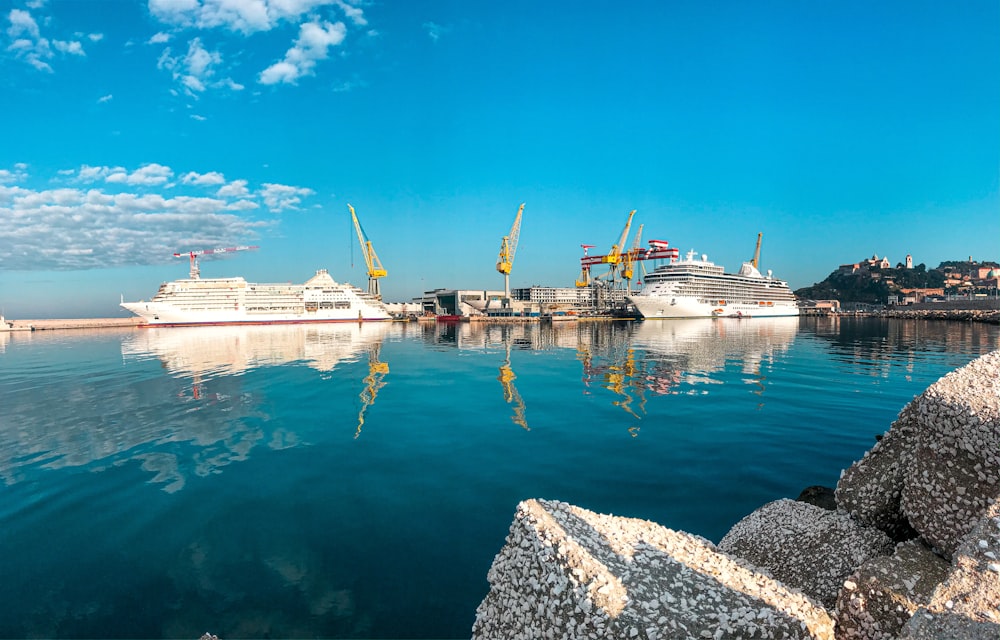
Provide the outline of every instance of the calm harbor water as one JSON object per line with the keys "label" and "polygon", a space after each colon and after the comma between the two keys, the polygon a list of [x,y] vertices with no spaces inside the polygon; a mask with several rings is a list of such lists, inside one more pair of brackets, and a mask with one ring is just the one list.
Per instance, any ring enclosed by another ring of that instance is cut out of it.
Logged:
{"label": "calm harbor water", "polygon": [[477,605],[487,591],[486,573],[506,534],[518,500],[535,497],[564,500],[596,511],[648,519],[718,541],[733,523],[768,500],[795,496],[808,484],[834,485],[841,470],[863,454],[909,400],[942,375],[1000,346],[1000,327],[976,324],[843,318],[502,325],[391,324],[82,331],[0,334],[0,637],[198,637],[206,631],[234,637],[468,638]]}

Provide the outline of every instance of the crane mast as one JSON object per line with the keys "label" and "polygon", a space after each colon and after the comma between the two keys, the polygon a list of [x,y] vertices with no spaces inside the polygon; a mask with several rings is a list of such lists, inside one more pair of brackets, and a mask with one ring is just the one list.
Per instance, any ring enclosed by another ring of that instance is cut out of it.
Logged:
{"label": "crane mast", "polygon": [[518,243],[523,210],[525,205],[523,202],[519,208],[509,234],[502,238],[501,245],[496,265],[497,271],[504,275],[504,305],[508,305],[510,297],[509,277],[512,267]]}
{"label": "crane mast", "polygon": [[177,252],[173,253],[173,257],[177,258],[185,256],[189,256],[190,260],[189,278],[195,280],[200,279],[200,270],[198,262],[198,257],[202,255],[206,255],[247,250],[254,250],[260,248],[257,246],[238,246],[234,247],[194,250],[189,252]]}
{"label": "crane mast", "polygon": [[352,219],[366,264],[368,279],[368,293],[381,300],[379,279],[386,276],[387,272],[383,267],[373,247],[371,242],[367,237],[362,228],[360,222],[352,205],[348,204]]}
{"label": "crane mast", "polygon": [[759,269],[759,263],[762,233],[758,233],[757,241],[753,259],[752,264],[755,269]]}

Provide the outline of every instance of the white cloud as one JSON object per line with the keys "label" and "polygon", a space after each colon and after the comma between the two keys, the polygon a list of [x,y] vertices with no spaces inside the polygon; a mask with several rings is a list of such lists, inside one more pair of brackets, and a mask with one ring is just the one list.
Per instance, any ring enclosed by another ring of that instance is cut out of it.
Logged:
{"label": "white cloud", "polygon": [[435,42],[436,42],[444,35],[450,32],[450,27],[437,24],[433,22],[426,22],[422,25],[427,31],[429,37]]}
{"label": "white cloud", "polygon": [[113,99],[113,95],[112,94],[108,94],[108,95],[103,96],[98,99],[98,103],[105,103],[109,102]]}
{"label": "white cloud", "polygon": [[187,53],[183,56],[174,57],[170,48],[166,48],[158,59],[157,67],[169,71],[174,79],[181,84],[188,96],[195,97],[210,88],[228,88],[232,90],[242,90],[243,86],[228,78],[215,81],[216,69],[222,65],[222,55],[217,51],[210,51],[203,46],[201,39],[196,37],[189,42]]}
{"label": "white cloud", "polygon": [[158,32],[151,37],[147,42],[149,44],[163,44],[168,42],[172,39],[173,35],[163,32]]}
{"label": "white cloud", "polygon": [[300,77],[312,74],[317,60],[327,59],[329,47],[341,44],[346,36],[346,27],[342,22],[332,23],[309,22],[300,26],[299,36],[294,46],[286,52],[284,59],[265,69],[257,79],[261,84],[294,83]]}
{"label": "white cloud", "polygon": [[73,55],[85,56],[85,53],[80,42],[76,41],[66,41],[54,40],[52,43],[57,50],[63,53],[67,53]]}
{"label": "white cloud", "polygon": [[13,39],[20,35],[25,35],[33,39],[38,39],[40,36],[40,31],[37,24],[29,12],[17,9],[12,9],[8,16],[11,25],[7,30],[8,35]]}
{"label": "white cloud", "polygon": [[223,186],[217,191],[217,196],[222,197],[227,197],[242,198],[248,196],[250,192],[247,187],[248,181],[246,180],[236,180]]}
{"label": "white cloud", "polygon": [[87,35],[88,38],[93,42],[98,42],[102,40],[104,36],[102,33],[92,33]]}
{"label": "white cloud", "polygon": [[282,22],[296,22],[304,16],[323,6],[337,6],[357,24],[365,24],[362,12],[355,3],[346,3],[339,0],[149,0],[149,10],[154,17],[168,24],[184,27],[202,29],[222,28],[248,35],[273,29]]}
{"label": "white cloud", "polygon": [[301,197],[312,195],[314,192],[310,189],[270,183],[265,183],[260,195],[269,209],[276,212],[286,209],[298,209],[297,205],[301,203]]}
{"label": "white cloud", "polygon": [[362,9],[342,0],[338,0],[336,4],[337,4],[348,18],[357,26],[367,26],[367,21],[364,17]]}
{"label": "white cloud", "polygon": [[181,177],[181,182],[190,185],[216,185],[225,183],[225,179],[223,174],[218,172],[209,172],[204,174],[200,174],[192,171],[187,173]]}
{"label": "white cloud", "polygon": [[[270,183],[253,193],[244,179],[226,182],[222,172],[183,172],[178,184],[168,183],[174,172],[163,164],[149,163],[133,171],[120,167],[95,167],[84,165],[78,169],[57,172],[63,182],[104,182],[100,187],[79,188],[71,186],[36,191],[16,184],[26,179],[27,166],[16,164],[12,170],[0,169],[0,218],[6,223],[0,226],[0,270],[70,270],[170,262],[173,252],[192,246],[210,247],[244,243],[255,239],[260,231],[276,224],[275,219],[259,220],[252,217],[263,203],[274,212],[296,207],[304,197],[314,194],[311,189]],[[196,195],[200,187],[222,185],[213,197]],[[163,191],[176,189],[194,191],[170,196]]]}
{"label": "white cloud", "polygon": [[[53,72],[52,66],[48,63],[56,56],[55,52],[67,55],[82,56],[86,55],[81,42],[77,40],[51,40],[42,36],[38,23],[28,11],[13,8],[7,15],[9,25],[6,32],[11,41],[6,50],[12,52],[15,56],[38,70],[49,72]],[[31,8],[40,8],[43,3],[37,3]],[[96,34],[98,39],[103,36]]]}

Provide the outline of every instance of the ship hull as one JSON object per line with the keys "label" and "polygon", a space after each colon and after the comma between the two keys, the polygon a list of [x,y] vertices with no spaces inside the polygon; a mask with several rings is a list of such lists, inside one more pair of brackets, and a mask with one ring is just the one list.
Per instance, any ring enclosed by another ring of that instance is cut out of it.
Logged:
{"label": "ship hull", "polygon": [[695,299],[678,296],[674,297],[634,295],[625,297],[627,301],[634,306],[643,317],[649,319],[699,318],[724,317],[787,317],[800,315],[796,305],[785,302],[766,301],[763,305],[758,302],[750,302],[746,303],[730,302],[725,305],[709,304]]}
{"label": "ship hull", "polygon": [[251,314],[239,311],[215,311],[202,313],[180,310],[169,305],[150,302],[138,302],[136,303],[122,303],[121,306],[143,319],[145,324],[152,326],[186,326],[231,325],[294,324],[383,321],[392,319],[387,313],[381,313],[376,309],[371,309],[366,316],[364,309],[360,311],[346,310],[321,310],[313,312],[304,311],[300,313],[263,313]]}

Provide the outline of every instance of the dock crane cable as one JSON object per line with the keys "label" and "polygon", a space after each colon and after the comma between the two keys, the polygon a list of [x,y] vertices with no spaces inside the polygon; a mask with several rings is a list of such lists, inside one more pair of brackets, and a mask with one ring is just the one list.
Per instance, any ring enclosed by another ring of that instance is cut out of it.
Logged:
{"label": "dock crane cable", "polygon": [[348,204],[352,219],[366,264],[368,279],[368,293],[377,298],[381,299],[379,279],[385,277],[387,273],[377,255],[371,243],[363,229],[352,205]]}
{"label": "dock crane cable", "polygon": [[504,276],[504,305],[509,305],[510,295],[509,277],[518,245],[522,216],[525,205],[523,202],[519,208],[509,234],[503,237],[501,241],[501,245],[496,266],[497,271]]}
{"label": "dock crane cable", "polygon": [[200,268],[198,262],[198,256],[247,250],[255,250],[259,248],[258,246],[237,246],[235,247],[230,247],[209,249],[195,250],[187,252],[177,252],[173,253],[173,257],[177,258],[187,256],[190,258],[190,265],[189,278],[195,280],[200,279]]}

